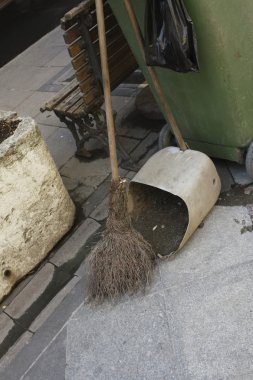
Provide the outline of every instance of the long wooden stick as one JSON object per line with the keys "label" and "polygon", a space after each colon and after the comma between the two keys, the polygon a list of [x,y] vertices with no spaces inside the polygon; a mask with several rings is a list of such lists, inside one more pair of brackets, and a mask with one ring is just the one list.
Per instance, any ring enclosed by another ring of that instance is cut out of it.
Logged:
{"label": "long wooden stick", "polygon": [[112,173],[112,178],[115,182],[119,179],[119,175],[117,155],[116,144],[115,132],[115,128],[113,114],[111,93],[109,72],[108,61],[107,49],[105,29],[104,15],[103,0],[96,0],[96,7],[98,30],[99,37],[100,55],[103,81],[104,93],[105,105],[108,137],[110,157]]}
{"label": "long wooden stick", "polygon": [[[147,66],[148,70],[156,91],[159,97],[166,115],[167,120],[170,124],[175,136],[181,150],[185,151],[187,148],[182,135],[180,131],[167,99],[162,88],[158,77],[153,67]],[[124,0],[125,7],[133,29],[143,58],[145,63],[145,55],[143,39],[141,31],[132,5],[131,0]]]}

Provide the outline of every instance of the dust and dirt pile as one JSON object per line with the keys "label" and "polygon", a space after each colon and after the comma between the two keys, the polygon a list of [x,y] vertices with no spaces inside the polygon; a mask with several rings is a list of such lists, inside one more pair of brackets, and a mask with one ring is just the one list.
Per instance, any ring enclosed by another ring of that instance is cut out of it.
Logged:
{"label": "dust and dirt pile", "polygon": [[21,120],[16,119],[14,120],[0,120],[0,144],[9,137],[14,134],[15,131],[20,121]]}
{"label": "dust and dirt pile", "polygon": [[188,212],[186,204],[178,197],[162,190],[154,188],[150,186],[134,183],[134,192],[131,192],[133,199],[134,208],[131,211],[132,222],[134,226],[152,246],[156,254],[162,256],[168,256],[177,250],[185,234],[188,224]]}

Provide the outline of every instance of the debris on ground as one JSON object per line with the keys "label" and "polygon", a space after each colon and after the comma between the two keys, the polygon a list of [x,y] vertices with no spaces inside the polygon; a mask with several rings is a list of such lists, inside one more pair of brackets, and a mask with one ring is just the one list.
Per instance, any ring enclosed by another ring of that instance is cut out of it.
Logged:
{"label": "debris on ground", "polygon": [[20,121],[19,119],[12,119],[10,120],[0,120],[0,143],[1,143],[9,137],[14,134],[15,131]]}

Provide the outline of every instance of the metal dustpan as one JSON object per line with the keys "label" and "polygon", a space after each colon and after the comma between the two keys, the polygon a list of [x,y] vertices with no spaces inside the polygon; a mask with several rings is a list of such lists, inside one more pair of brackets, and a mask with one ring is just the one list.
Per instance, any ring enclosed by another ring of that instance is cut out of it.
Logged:
{"label": "metal dustpan", "polygon": [[158,256],[162,257],[169,256],[182,248],[194,232],[201,224],[204,219],[217,201],[221,187],[220,179],[213,163],[208,156],[200,152],[188,149],[183,151],[175,147],[168,147],[153,155],[135,176],[129,186],[129,190],[128,205],[134,227],[151,243]]}

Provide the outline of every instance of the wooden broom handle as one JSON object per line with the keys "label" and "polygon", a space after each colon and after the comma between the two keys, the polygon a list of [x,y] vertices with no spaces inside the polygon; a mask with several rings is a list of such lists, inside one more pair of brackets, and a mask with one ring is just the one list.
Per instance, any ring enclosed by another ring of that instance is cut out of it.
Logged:
{"label": "wooden broom handle", "polygon": [[[185,151],[187,148],[187,146],[180,131],[169,104],[167,99],[162,88],[158,77],[153,67],[147,66],[149,73],[154,85],[156,91],[159,97],[166,115],[166,117],[171,126],[173,132],[175,136],[181,150]],[[133,29],[143,58],[145,63],[145,55],[143,39],[142,35],[135,13],[132,5],[131,0],[124,0],[125,7]]]}
{"label": "wooden broom handle", "polygon": [[100,56],[101,64],[103,81],[104,93],[106,116],[107,128],[109,147],[111,166],[112,174],[112,178],[115,182],[119,180],[119,175],[117,155],[116,145],[115,130],[114,119],[113,115],[112,102],[108,61],[107,49],[105,28],[104,15],[104,11],[103,0],[95,0],[96,8],[98,31],[99,38]]}

